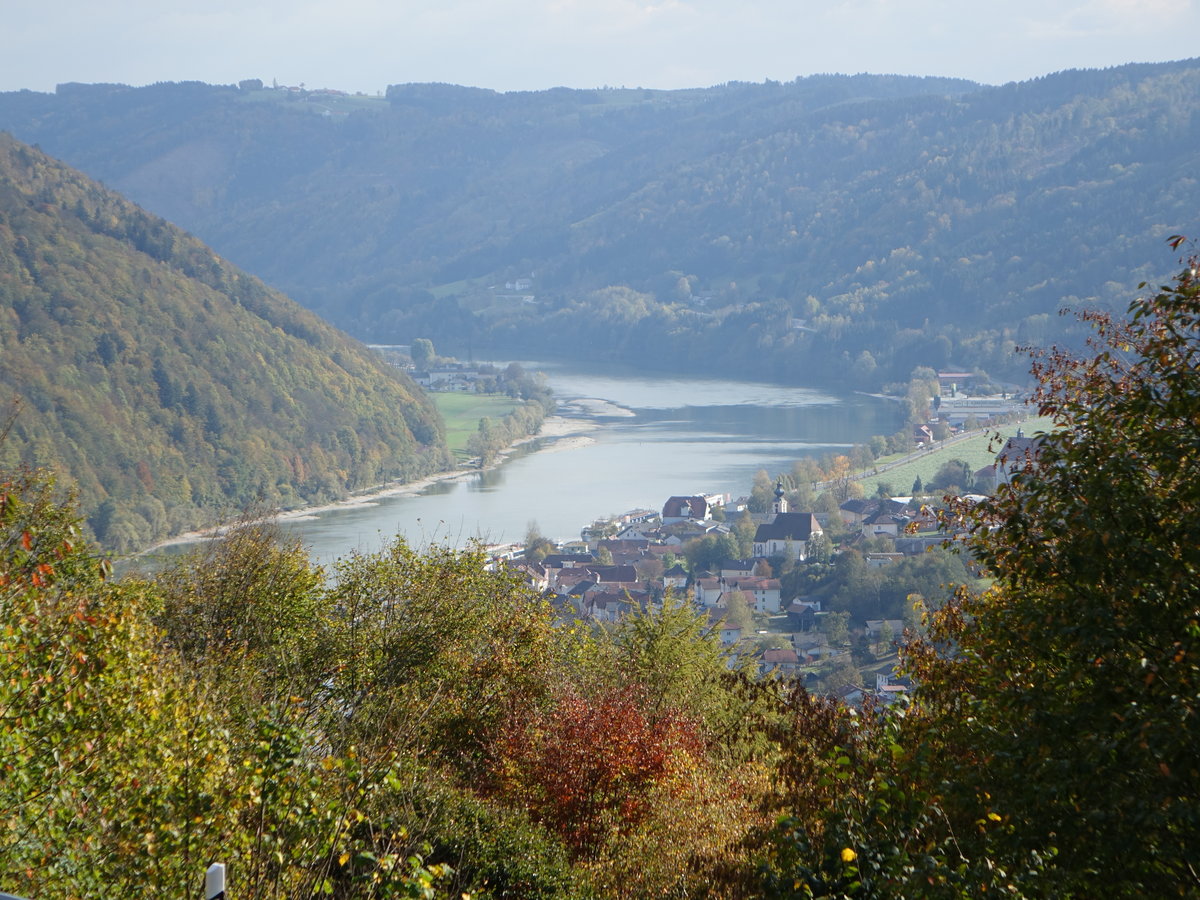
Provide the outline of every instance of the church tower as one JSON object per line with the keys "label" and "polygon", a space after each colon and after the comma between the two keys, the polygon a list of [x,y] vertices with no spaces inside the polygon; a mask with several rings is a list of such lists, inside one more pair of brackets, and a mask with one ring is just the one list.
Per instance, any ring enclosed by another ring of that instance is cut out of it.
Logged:
{"label": "church tower", "polygon": [[774,494],[775,496],[774,511],[776,515],[788,513],[788,505],[781,479],[778,480]]}

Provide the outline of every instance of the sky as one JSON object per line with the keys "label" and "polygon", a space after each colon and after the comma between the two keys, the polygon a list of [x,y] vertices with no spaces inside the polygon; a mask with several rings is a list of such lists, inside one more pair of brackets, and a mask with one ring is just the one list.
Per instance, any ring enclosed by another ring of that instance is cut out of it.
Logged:
{"label": "sky", "polygon": [[0,90],[52,91],[59,82],[114,82],[132,85],[191,80],[217,84],[261,77],[264,82],[374,94],[397,82],[446,82],[508,91],[600,86],[675,89],[741,81],[786,80],[817,73],[885,73],[963,77],[991,85],[1024,80],[1062,70],[1189,58],[1200,55],[1200,0],[732,0],[232,0],[40,0],[0,1]]}

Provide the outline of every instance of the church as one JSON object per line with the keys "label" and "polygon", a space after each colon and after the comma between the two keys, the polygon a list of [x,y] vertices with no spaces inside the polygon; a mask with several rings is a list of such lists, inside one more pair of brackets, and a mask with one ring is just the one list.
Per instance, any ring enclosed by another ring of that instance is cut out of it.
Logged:
{"label": "church", "polygon": [[807,559],[813,538],[823,535],[823,530],[813,513],[788,513],[788,506],[781,480],[775,489],[774,517],[772,521],[758,526],[753,543],[755,557],[785,556],[797,562]]}

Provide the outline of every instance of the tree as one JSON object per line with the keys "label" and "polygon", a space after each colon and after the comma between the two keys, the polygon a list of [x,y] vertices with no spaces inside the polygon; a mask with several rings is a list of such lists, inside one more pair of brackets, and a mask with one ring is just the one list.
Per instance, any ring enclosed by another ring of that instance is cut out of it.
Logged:
{"label": "tree", "polygon": [[943,463],[926,486],[931,489],[940,489],[947,490],[951,488],[962,490],[969,490],[974,484],[974,472],[969,463],[961,459],[955,458]]}
{"label": "tree", "polygon": [[550,608],[512,573],[487,571],[482,549],[476,545],[462,551],[436,545],[417,551],[399,536],[375,554],[354,553],[335,564],[336,583],[330,590],[329,603],[335,611],[329,666],[336,673],[324,687],[334,713],[330,728],[340,730],[346,744],[397,746],[409,743],[420,747],[427,759],[442,752],[462,766],[480,758],[491,730],[516,704],[533,703],[543,696],[556,671],[547,648],[552,637]]}
{"label": "tree", "polygon": [[292,694],[313,690],[323,679],[326,665],[322,628],[324,573],[311,565],[307,550],[297,538],[286,539],[276,523],[249,518],[229,530],[221,539],[208,542],[181,558],[155,580],[160,600],[155,618],[167,642],[187,666],[208,672],[213,678],[237,680],[238,688],[233,695],[242,700],[254,699],[256,692]]}
{"label": "tree", "polygon": [[525,559],[532,562],[541,562],[554,548],[553,542],[542,533],[536,520],[531,519],[527,525],[524,549]]}
{"label": "tree", "polygon": [[652,708],[636,689],[607,690],[589,698],[567,690],[545,711],[513,717],[500,732],[496,756],[504,793],[521,801],[536,819],[556,831],[573,851],[585,856],[594,855],[611,832],[618,834],[633,828],[653,810],[653,789],[677,780],[677,772],[694,763],[703,748],[696,723],[670,709]]}
{"label": "tree", "polygon": [[704,570],[715,571],[723,561],[739,558],[740,547],[736,538],[729,534],[709,535],[689,540],[684,546],[684,553],[688,560],[690,569],[694,572]]}
{"label": "tree", "polygon": [[729,627],[740,629],[744,637],[748,637],[753,627],[753,618],[748,600],[744,592],[740,591],[731,591],[726,593],[726,610],[724,620]]}
{"label": "tree", "polygon": [[759,513],[769,512],[772,508],[774,501],[775,482],[771,479],[769,473],[764,469],[760,469],[755,473],[750,496],[747,505],[748,511]]}
{"label": "tree", "polygon": [[895,639],[895,635],[892,627],[886,619],[880,627],[878,632],[875,651],[878,656],[886,656],[892,652]]}
{"label": "tree", "polygon": [[820,628],[827,638],[830,644],[835,647],[841,647],[849,641],[849,612],[829,612],[820,618]]}
{"label": "tree", "polygon": [[1194,257],[1171,285],[1131,305],[1127,322],[1094,312],[1081,317],[1095,328],[1091,355],[1079,358],[1058,349],[1034,355],[1038,407],[1055,423],[1017,476],[976,507],[959,503],[949,524],[969,529],[968,549],[995,582],[990,591],[961,595],[933,618],[929,638],[912,657],[924,704],[946,740],[945,775],[960,820],[994,817],[1005,827],[989,832],[989,857],[1011,873],[1041,861],[1034,892],[1042,895],[1175,896],[1200,892],[1200,756],[1200,539],[1200,286]]}
{"label": "tree", "polygon": [[436,356],[432,342],[428,339],[424,338],[418,338],[412,341],[410,348],[410,355],[416,368],[423,371],[428,369],[436,361]]}

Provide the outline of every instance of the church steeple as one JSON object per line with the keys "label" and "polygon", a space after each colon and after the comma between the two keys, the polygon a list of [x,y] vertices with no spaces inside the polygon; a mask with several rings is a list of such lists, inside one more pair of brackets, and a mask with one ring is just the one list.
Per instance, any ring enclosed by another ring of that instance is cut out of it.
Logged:
{"label": "church steeple", "polygon": [[788,512],[788,505],[781,479],[778,479],[774,494],[775,496],[774,511],[776,515]]}

